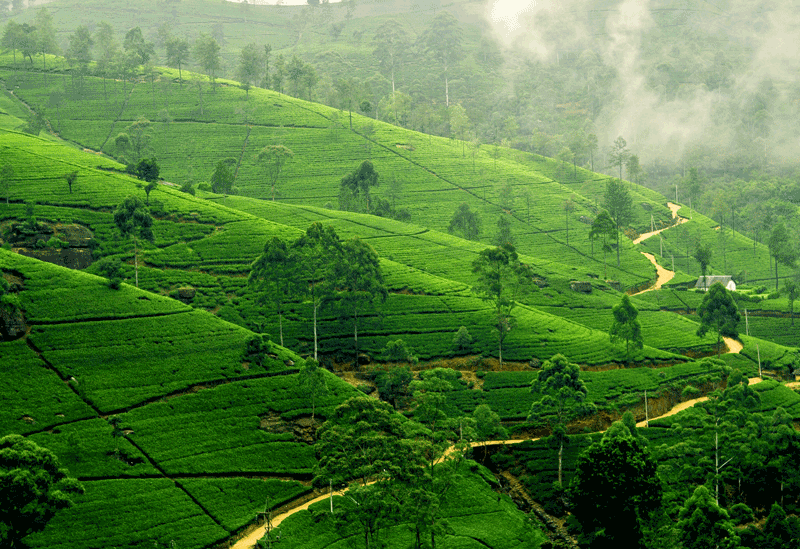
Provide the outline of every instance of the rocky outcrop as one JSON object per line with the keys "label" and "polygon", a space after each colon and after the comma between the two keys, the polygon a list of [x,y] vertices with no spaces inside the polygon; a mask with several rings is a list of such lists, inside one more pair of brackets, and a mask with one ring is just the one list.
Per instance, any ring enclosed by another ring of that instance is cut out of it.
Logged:
{"label": "rocky outcrop", "polygon": [[0,339],[7,341],[17,339],[25,335],[27,327],[23,313],[14,307],[10,310],[0,308]]}

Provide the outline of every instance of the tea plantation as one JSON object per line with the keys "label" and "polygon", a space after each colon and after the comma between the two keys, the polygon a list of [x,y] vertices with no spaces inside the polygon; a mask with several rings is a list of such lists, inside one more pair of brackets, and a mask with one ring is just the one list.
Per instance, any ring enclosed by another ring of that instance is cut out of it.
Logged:
{"label": "tea plantation", "polygon": [[[0,164],[13,166],[7,201],[0,202],[0,272],[19,306],[24,330],[0,344],[0,435],[19,433],[52,450],[86,490],[27,544],[40,548],[153,547],[205,548],[223,544],[246,528],[264,508],[297,503],[313,492],[316,429],[346,399],[372,391],[370,372],[386,365],[388,345],[401,340],[411,349],[406,361],[418,371],[441,366],[473,371],[476,379],[445,392],[442,407],[452,415],[468,415],[486,403],[517,433],[531,432],[525,422],[534,399],[529,387],[541,363],[559,352],[580,366],[590,401],[601,413],[569,427],[573,436],[563,459],[567,478],[590,438],[577,432],[601,428],[627,410],[643,418],[645,393],[664,408],[724,385],[730,371],[704,358],[715,353],[713,337],[699,338],[696,311],[705,295],[686,288],[700,270],[689,249],[701,241],[725,246],[711,263],[712,272],[741,273],[751,284],[735,298],[750,315],[739,325],[742,352],[724,357],[724,364],[754,377],[762,366],[771,375],[788,375],[800,362],[797,333],[790,323],[788,299],[768,292],[771,274],[766,247],[735,233],[718,232],[713,221],[683,207],[679,214],[692,219],[676,226],[663,196],[628,182],[634,212],[617,257],[589,239],[589,227],[603,200],[607,177],[514,149],[483,147],[467,156],[458,140],[427,136],[361,116],[341,111],[254,87],[247,93],[235,82],[218,78],[218,87],[177,82],[173,69],[158,68],[153,80],[111,81],[88,75],[79,94],[70,89],[63,59],[47,57],[53,72],[18,71],[8,51],[0,57],[0,78],[15,84],[0,99]],[[334,304],[323,302],[318,311],[303,298],[289,295],[281,319],[247,279],[253,263],[273,236],[291,244],[314,222],[332,227],[342,241],[356,236],[377,252],[388,296],[360,316],[356,357],[352,321]],[[486,469],[470,463],[440,505],[451,526],[441,529],[444,547],[539,547],[544,534],[505,497],[493,493]],[[496,240],[498,220],[506,221],[520,258],[533,272],[531,292],[518,300],[499,364],[495,310],[475,292],[474,260]],[[356,526],[335,521],[319,503],[283,523],[281,547],[344,547],[360,535]],[[342,178],[368,159],[381,177],[373,194],[411,215],[404,221],[336,209]],[[151,152],[157,157],[163,179],[151,192],[127,171],[114,138],[142,116],[150,120]],[[524,443],[503,459],[523,472],[532,494],[545,496],[555,477],[551,448],[540,441]],[[114,220],[114,208],[132,194],[147,201],[154,220],[152,241],[133,241],[121,234]],[[644,345],[626,357],[625,345],[609,341],[612,313],[626,291],[639,312]],[[755,386],[764,413],[780,409],[800,420],[800,397],[776,381],[766,380]],[[272,144],[285,145],[294,155],[278,179],[275,201],[258,151]],[[317,335],[326,392],[313,403],[298,373],[314,350]],[[482,217],[483,229],[474,241],[447,232],[452,215],[463,202]],[[208,182],[216,165],[227,158],[235,168],[235,186],[229,195],[182,187]],[[408,547],[410,524],[395,520],[381,535],[387,547]],[[677,275],[665,289],[638,294],[652,285],[656,275],[643,250]],[[29,108],[48,115],[46,128],[37,137],[21,131]],[[670,419],[645,434],[655,443],[678,443]],[[103,276],[102,261],[120,260],[121,286]],[[670,228],[636,246],[630,237],[654,226]],[[472,341],[459,347],[453,339],[462,326]],[[206,77],[183,70],[183,79],[199,81]],[[39,260],[66,264],[83,262],[79,271]],[[335,374],[352,374],[349,384]]]}

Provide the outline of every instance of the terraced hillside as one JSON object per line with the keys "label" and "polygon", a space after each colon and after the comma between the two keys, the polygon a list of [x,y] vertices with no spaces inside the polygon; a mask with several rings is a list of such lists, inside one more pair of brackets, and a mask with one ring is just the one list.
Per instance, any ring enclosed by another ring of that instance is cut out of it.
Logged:
{"label": "terraced hillside", "polygon": [[[314,450],[305,431],[312,428],[310,402],[297,387],[297,371],[303,360],[293,353],[268,343],[258,356],[248,353],[248,342],[260,336],[179,302],[124,285],[118,290],[109,289],[105,279],[48,264],[3,250],[0,259],[4,276],[13,278],[28,328],[21,338],[0,344],[0,361],[3,365],[1,432],[24,434],[52,450],[87,489],[74,508],[63,513],[42,532],[29,540],[33,547],[94,547],[102,545],[133,547],[154,542],[167,546],[172,539],[182,547],[204,547],[224,539],[253,519],[268,497],[275,506],[310,492],[307,481],[315,462]],[[357,392],[331,374],[326,375],[330,391],[316,407],[322,414]],[[108,508],[113,507],[115,520],[108,520]]]}

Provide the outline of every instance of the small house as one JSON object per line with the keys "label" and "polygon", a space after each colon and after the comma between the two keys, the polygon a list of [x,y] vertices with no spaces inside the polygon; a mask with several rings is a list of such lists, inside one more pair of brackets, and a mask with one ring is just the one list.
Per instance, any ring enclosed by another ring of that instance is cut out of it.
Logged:
{"label": "small house", "polygon": [[736,291],[736,284],[730,275],[715,275],[711,276],[699,277],[695,287],[702,290],[707,291],[713,284],[718,283],[722,284],[725,289],[731,291]]}

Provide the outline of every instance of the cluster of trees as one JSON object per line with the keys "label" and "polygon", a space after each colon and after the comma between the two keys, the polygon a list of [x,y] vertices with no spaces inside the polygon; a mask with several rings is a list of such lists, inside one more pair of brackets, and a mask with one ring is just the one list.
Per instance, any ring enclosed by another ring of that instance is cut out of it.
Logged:
{"label": "cluster of trees", "polygon": [[406,221],[411,220],[411,215],[407,208],[396,208],[395,201],[400,189],[401,184],[395,179],[391,182],[392,186],[388,191],[393,200],[373,196],[370,191],[373,187],[377,187],[380,183],[380,176],[370,160],[365,160],[351,173],[342,178],[338,198],[338,206],[340,210],[364,213]]}
{"label": "cluster of trees", "polygon": [[454,451],[448,451],[454,442],[506,436],[497,416],[485,405],[478,408],[471,417],[447,418],[441,408],[441,391],[457,373],[451,370],[428,371],[423,378],[414,382],[416,402],[411,419],[399,414],[387,403],[369,397],[353,398],[338,406],[318,431],[317,453],[319,457],[315,485],[338,487],[349,481],[354,481],[335,509],[331,499],[332,519],[349,525],[356,524],[362,529],[365,548],[380,546],[380,530],[402,523],[410,524],[410,542],[414,548],[436,547],[437,537],[447,530],[443,507],[446,497],[461,475],[467,472],[467,464],[463,458],[465,446],[456,444]]}
{"label": "cluster of trees", "polygon": [[378,256],[372,247],[357,237],[341,242],[333,227],[314,222],[296,241],[288,243],[278,237],[273,237],[266,242],[263,253],[253,262],[248,280],[257,290],[263,301],[272,305],[279,319],[279,341],[283,345],[283,318],[287,303],[294,301],[305,301],[311,305],[314,348],[314,359],[318,360],[318,347],[317,320],[320,310],[335,304],[338,310],[346,313],[352,321],[356,364],[358,359],[358,329],[360,317],[369,312],[377,301],[385,300],[388,294],[383,282],[383,277]]}
{"label": "cluster of trees", "polygon": [[[571,513],[567,524],[582,546],[593,547],[747,547],[793,548],[800,540],[800,519],[787,516],[783,506],[795,506],[800,499],[800,484],[794,474],[800,455],[800,436],[792,426],[791,417],[780,408],[771,414],[762,414],[759,394],[748,386],[748,381],[737,371],[732,373],[721,362],[709,358],[711,366],[725,370],[728,376],[727,389],[716,392],[673,426],[681,443],[656,446],[640,433],[630,412],[580,455],[569,486],[562,485],[562,453],[571,438],[566,435],[566,423],[593,411],[579,368],[558,354],[545,363],[530,387],[537,398],[527,419],[534,424],[547,424],[558,451],[558,480],[553,496]],[[768,518],[762,527],[756,526],[758,514]]]}

